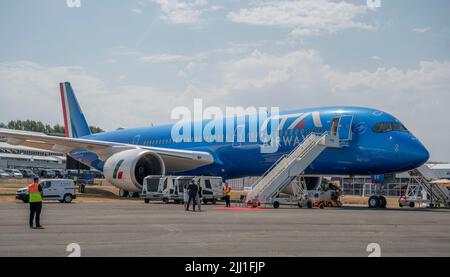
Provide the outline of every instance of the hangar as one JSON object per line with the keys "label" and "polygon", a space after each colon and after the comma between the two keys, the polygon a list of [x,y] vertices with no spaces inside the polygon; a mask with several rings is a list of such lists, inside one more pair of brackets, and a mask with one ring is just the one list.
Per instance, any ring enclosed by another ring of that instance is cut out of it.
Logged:
{"label": "hangar", "polygon": [[58,169],[66,169],[66,157],[64,154],[38,149],[29,147],[21,146],[17,146],[11,145],[0,141],[0,168],[6,169],[7,168],[35,168]]}

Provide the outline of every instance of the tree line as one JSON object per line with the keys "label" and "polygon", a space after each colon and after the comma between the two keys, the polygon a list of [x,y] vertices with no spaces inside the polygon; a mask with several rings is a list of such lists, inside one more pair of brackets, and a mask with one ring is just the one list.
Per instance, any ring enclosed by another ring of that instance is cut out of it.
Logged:
{"label": "tree line", "polygon": [[[12,120],[5,124],[0,122],[0,128],[3,128],[17,130],[40,132],[48,134],[56,134],[65,135],[65,127],[58,124],[52,126],[49,124],[45,124],[41,121],[27,120]],[[92,134],[96,133],[105,132],[99,127],[93,126],[89,126]]]}

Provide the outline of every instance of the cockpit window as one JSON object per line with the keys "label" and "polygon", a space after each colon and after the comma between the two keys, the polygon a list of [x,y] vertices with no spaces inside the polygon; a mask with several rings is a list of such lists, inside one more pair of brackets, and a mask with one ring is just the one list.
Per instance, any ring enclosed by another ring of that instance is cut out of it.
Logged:
{"label": "cockpit window", "polygon": [[373,132],[378,133],[384,133],[393,131],[408,132],[408,129],[402,124],[398,122],[380,122],[376,124],[375,124],[373,128]]}

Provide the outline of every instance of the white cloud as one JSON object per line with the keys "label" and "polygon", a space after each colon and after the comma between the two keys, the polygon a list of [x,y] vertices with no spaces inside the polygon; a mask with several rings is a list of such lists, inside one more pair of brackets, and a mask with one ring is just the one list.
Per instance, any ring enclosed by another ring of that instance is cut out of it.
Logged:
{"label": "white cloud", "polygon": [[219,11],[225,9],[225,7],[220,5],[214,5],[210,7],[210,10],[216,12],[214,11]]}
{"label": "white cloud", "polygon": [[150,0],[159,5],[162,13],[162,19],[174,24],[192,24],[199,23],[202,15],[208,3],[208,0],[184,0],[186,1],[178,0]]}
{"label": "white cloud", "polygon": [[[96,125],[108,130],[113,130],[119,127],[127,127],[148,126],[152,123],[157,124],[170,122],[170,112],[175,106],[189,105],[195,97],[206,97],[207,95],[200,92],[194,88],[189,86],[182,90],[174,92],[163,90],[149,86],[142,86],[132,85],[113,87],[109,86],[106,82],[88,73],[80,67],[62,66],[48,66],[25,61],[0,63],[0,122],[19,119],[28,119],[39,120],[53,124],[58,123],[63,125],[59,89],[59,82],[70,81],[76,93],[81,106],[89,124]],[[128,77],[123,74],[117,78],[123,79]]]}
{"label": "white cloud", "polygon": [[258,2],[254,7],[248,8],[242,8],[238,11],[229,13],[228,18],[234,22],[260,26],[277,26],[291,28],[291,35],[296,36],[300,36],[319,35],[325,33],[333,33],[344,30],[351,29],[374,30],[375,27],[363,22],[358,21],[358,17],[365,15],[370,9],[365,5],[355,5],[345,2],[332,2],[325,0],[305,0],[301,1],[280,1]]}
{"label": "white cloud", "polygon": [[383,59],[381,57],[374,55],[376,56],[372,56],[371,59],[376,61],[380,61]]}
{"label": "white cloud", "polygon": [[423,27],[421,28],[415,28],[414,27],[413,32],[418,33],[425,33],[430,31],[433,29],[430,27]]}
{"label": "white cloud", "polygon": [[191,55],[185,55],[170,53],[148,53],[139,51],[131,48],[123,47],[118,47],[110,51],[111,56],[112,55],[129,56],[133,57],[137,61],[144,63],[152,64],[165,63],[176,63],[189,62],[204,59],[208,53],[202,53]]}
{"label": "white cloud", "polygon": [[138,14],[142,14],[142,10],[137,8],[129,8],[129,10],[133,12]]}
{"label": "white cloud", "polygon": [[156,54],[152,55],[144,55],[139,58],[140,61],[147,63],[167,63],[186,62],[192,61],[198,59],[200,57],[183,55],[168,54]]}

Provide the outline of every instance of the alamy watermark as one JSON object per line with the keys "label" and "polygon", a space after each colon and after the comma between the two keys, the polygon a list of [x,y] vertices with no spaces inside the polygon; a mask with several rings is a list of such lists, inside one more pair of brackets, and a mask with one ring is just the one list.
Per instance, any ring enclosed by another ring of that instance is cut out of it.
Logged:
{"label": "alamy watermark", "polygon": [[382,1],[380,0],[367,0],[367,5],[368,7],[374,9],[383,7],[382,6]]}
{"label": "alamy watermark", "polygon": [[66,3],[67,7],[72,8],[80,8],[81,6],[81,0],[66,0]]}
{"label": "alamy watermark", "polygon": [[381,246],[377,243],[371,243],[367,245],[366,250],[369,253],[368,257],[381,257]]}
{"label": "alamy watermark", "polygon": [[69,254],[67,257],[81,257],[81,246],[77,243],[71,243],[66,246],[66,251],[70,253]]}
{"label": "alamy watermark", "polygon": [[177,107],[172,110],[171,118],[178,121],[172,126],[171,133],[171,138],[174,143],[189,142],[199,143],[203,142],[210,143],[230,143],[234,145],[242,145],[245,143],[255,144],[259,145],[261,153],[273,153],[277,152],[280,146],[295,146],[300,144],[305,137],[311,133],[322,133],[324,130],[319,112],[292,113],[280,115],[278,107],[249,107],[245,108],[241,107],[226,107],[224,111],[218,107],[210,107],[204,108],[202,99],[195,99],[193,111],[186,107]]}
{"label": "alamy watermark", "polygon": [[175,143],[186,142],[204,142],[211,143],[218,142],[241,143],[249,142],[252,143],[261,143],[260,147],[262,153],[275,153],[279,149],[277,144],[279,133],[279,107],[272,107],[269,109],[265,107],[250,107],[246,108],[240,107],[226,107],[225,112],[218,107],[212,106],[204,109],[202,99],[194,99],[194,108],[192,112],[186,107],[177,107],[172,110],[171,116],[172,120],[179,120],[173,126],[171,132],[171,138]]}

